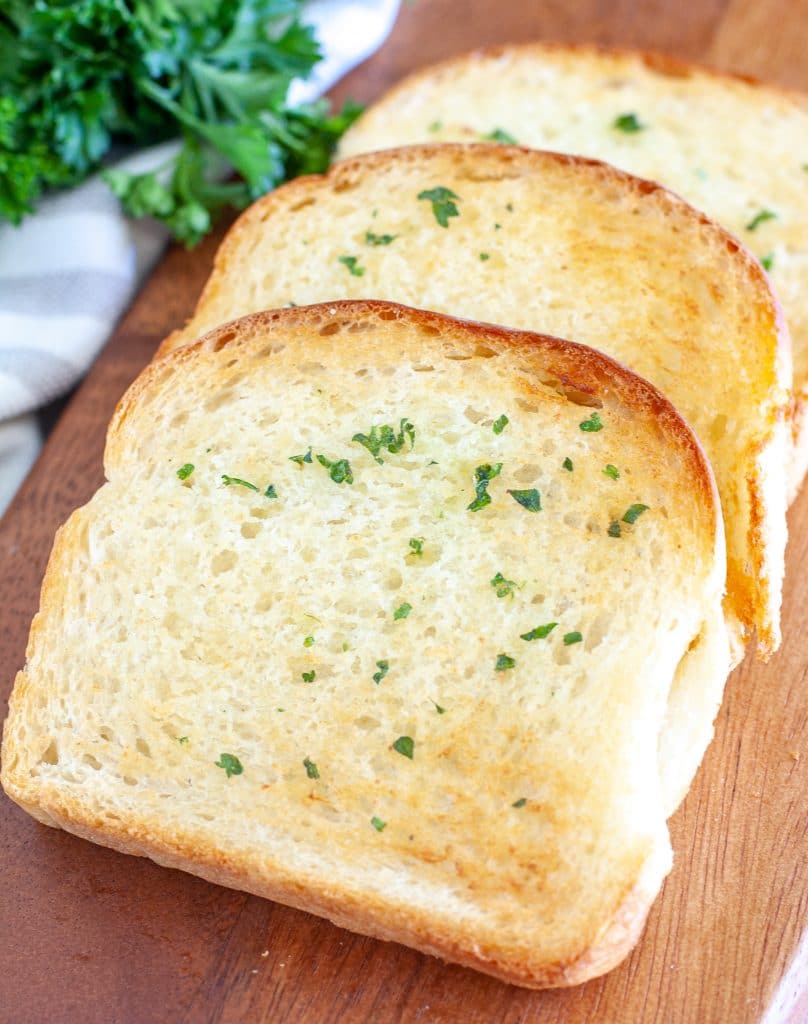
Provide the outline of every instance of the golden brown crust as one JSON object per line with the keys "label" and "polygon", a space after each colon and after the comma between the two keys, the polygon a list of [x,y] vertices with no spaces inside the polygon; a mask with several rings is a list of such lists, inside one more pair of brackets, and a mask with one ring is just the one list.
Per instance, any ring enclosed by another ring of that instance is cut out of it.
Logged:
{"label": "golden brown crust", "polygon": [[[723,84],[748,86],[808,108],[808,93],[761,80],[751,75],[729,71],[706,64],[698,63],[658,51],[606,45],[589,42],[575,43],[543,40],[534,42],[508,43],[478,48],[423,67],[402,78],[382,95],[386,104],[389,99],[409,91],[413,85],[439,74],[479,62],[510,55],[530,55],[577,56],[595,58],[607,57],[627,61],[638,60],[650,70],[669,77],[688,78],[695,74],[702,74]],[[355,122],[360,126],[365,114]],[[369,112],[376,109],[371,105]]]}
{"label": "golden brown crust", "polygon": [[602,974],[619,964],[639,940],[651,905],[670,866],[668,849],[656,851],[641,868],[637,882],[617,907],[595,946],[584,949],[567,961],[550,964],[515,963],[502,950],[477,943],[473,953],[462,935],[435,931],[435,923],[429,914],[409,908],[379,905],[365,893],[359,896],[314,879],[303,881],[282,862],[264,863],[261,877],[247,865],[238,863],[205,842],[164,830],[150,822],[147,828],[131,824],[124,833],[98,818],[90,819],[83,809],[56,792],[38,791],[35,802],[29,801],[24,788],[5,776],[3,782],[7,795],[43,824],[58,827],[79,837],[130,855],[147,857],[164,867],[186,871],[213,883],[257,895],[330,920],[334,924],[380,940],[400,942],[428,954],[480,971],[504,982],[535,989],[574,986]]}

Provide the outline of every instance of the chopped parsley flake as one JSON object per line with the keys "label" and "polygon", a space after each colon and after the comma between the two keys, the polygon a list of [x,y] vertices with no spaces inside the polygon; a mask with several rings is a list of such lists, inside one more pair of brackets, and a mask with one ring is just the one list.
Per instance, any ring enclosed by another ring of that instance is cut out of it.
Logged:
{"label": "chopped parsley flake", "polygon": [[370,820],[371,824],[377,832],[382,832],[386,826],[386,822],[374,815]]}
{"label": "chopped parsley flake", "polygon": [[578,631],[573,631],[564,635],[563,640],[564,645],[569,646],[581,642],[583,638],[581,633]]}
{"label": "chopped parsley flake", "polygon": [[347,459],[340,459],[335,461],[331,461],[323,455],[319,454],[316,456],[318,461],[323,467],[328,469],[331,480],[338,484],[344,483],[353,484],[354,479],[350,465]]}
{"label": "chopped parsley flake", "polygon": [[442,121],[437,120],[430,123],[427,130],[431,133],[435,133],[439,132],[442,128]]}
{"label": "chopped parsley flake", "polygon": [[767,271],[771,271],[773,267],[775,258],[773,251],[762,257],[760,261],[763,268]]}
{"label": "chopped parsley flake", "polygon": [[412,606],[408,602],[404,602],[399,607],[395,609],[393,616],[394,620],[406,619],[412,610]]}
{"label": "chopped parsley flake", "polygon": [[219,761],[215,762],[216,766],[224,770],[228,778],[235,775],[241,775],[243,772],[243,767],[238,757],[229,753],[221,753]]}
{"label": "chopped parsley flake", "polygon": [[511,495],[515,501],[530,512],[536,512],[541,510],[541,501],[539,491],[534,488],[523,490],[517,490],[509,489],[507,493]]}
{"label": "chopped parsley flake", "polygon": [[222,479],[224,486],[241,486],[257,493],[259,492],[259,488],[254,484],[243,479],[222,474],[221,480]]}
{"label": "chopped parsley flake", "polygon": [[312,448],[309,447],[308,451],[304,454],[289,457],[289,460],[294,462],[300,465],[312,463]]}
{"label": "chopped parsley flake", "polygon": [[572,460],[568,457],[566,457],[563,462],[562,465],[565,470],[572,472],[574,467]]}
{"label": "chopped parsley flake", "polygon": [[310,683],[316,680],[316,671],[314,670],[302,672],[302,678],[304,682]]}
{"label": "chopped parsley flake", "polygon": [[487,490],[489,482],[500,474],[502,467],[502,463],[495,464],[484,464],[475,468],[475,485],[476,497],[467,507],[468,510],[475,511],[482,509],[491,503],[491,498]]}
{"label": "chopped parsley flake", "polygon": [[514,808],[521,808],[525,806],[527,801],[526,797],[522,797],[513,802],[511,806]]}
{"label": "chopped parsley flake", "polygon": [[414,425],[405,417],[400,420],[398,434],[391,425],[372,426],[369,434],[357,433],[351,439],[366,448],[378,464],[383,464],[383,460],[380,456],[380,452],[385,449],[391,454],[396,454],[404,448],[406,439],[409,439],[410,449],[413,450],[416,433]]}
{"label": "chopped parsley flake", "polygon": [[460,198],[457,194],[442,185],[434,188],[421,191],[416,198],[420,200],[426,200],[432,203],[432,211],[439,225],[447,229],[449,217],[459,217],[459,212],[454,201]]}
{"label": "chopped parsley flake", "polygon": [[494,422],[492,428],[494,434],[499,435],[501,434],[510,421],[506,414],[501,414]]}
{"label": "chopped parsley flake", "polygon": [[494,225],[494,229],[496,230],[500,230],[502,226],[500,223],[495,223]]}
{"label": "chopped parsley flake", "polygon": [[512,669],[516,664],[516,660],[512,657],[501,652],[497,657],[494,670],[499,672]]}
{"label": "chopped parsley flake", "polygon": [[376,684],[380,683],[382,679],[386,676],[389,670],[389,662],[385,660],[376,661],[376,665],[379,671],[373,674],[373,679]]}
{"label": "chopped parsley flake", "polygon": [[490,258],[490,254],[486,252],[480,252],[479,255],[479,259],[484,262],[489,260]]}
{"label": "chopped parsley flake", "polygon": [[320,774],[317,765],[307,757],[302,762],[306,770],[307,777],[312,780],[316,780],[320,778]]}
{"label": "chopped parsley flake", "polygon": [[277,499],[277,494],[275,486],[273,484],[269,484],[264,492],[264,496],[270,499]]}
{"label": "chopped parsley flake", "polygon": [[426,540],[422,537],[414,537],[409,539],[409,547],[415,556],[423,556],[423,546]]}
{"label": "chopped parsley flake", "polygon": [[619,469],[615,466],[611,464],[607,464],[603,469],[603,473],[612,479],[616,480],[620,478],[620,473]]}
{"label": "chopped parsley flake", "polygon": [[368,230],[365,235],[365,239],[366,243],[372,246],[385,246],[391,244],[394,239],[399,236],[390,234],[377,234]]}
{"label": "chopped parsley flake", "polygon": [[412,738],[408,736],[400,736],[392,745],[394,750],[404,756],[412,760],[414,753],[414,742]]}
{"label": "chopped parsley flake", "polygon": [[500,128],[496,128],[489,133],[482,135],[481,138],[486,141],[491,141],[505,144],[518,145],[517,139],[512,135],[506,131]]}
{"label": "chopped parsley flake", "polygon": [[352,276],[362,277],[366,271],[364,267],[358,265],[358,257],[350,255],[343,255],[338,258],[338,262],[346,266]]}
{"label": "chopped parsley flake", "polygon": [[595,410],[587,420],[580,422],[579,426],[582,431],[587,432],[597,432],[603,429],[603,424],[601,421],[599,413]]}
{"label": "chopped parsley flake", "polygon": [[446,711],[446,709],[433,700],[432,702],[434,705],[437,713],[440,715],[444,714]]}
{"label": "chopped parsley flake", "polygon": [[640,503],[637,503],[630,506],[622,518],[623,522],[631,525],[635,523],[637,519],[644,511],[648,510],[648,506]]}
{"label": "chopped parsley flake", "polygon": [[176,737],[177,741],[180,745],[186,745],[190,742],[188,736],[179,736],[181,737]]}
{"label": "chopped parsley flake", "polygon": [[514,588],[518,585],[513,581],[506,579],[501,572],[497,572],[490,582],[495,589],[497,598],[503,598],[507,596],[513,597]]}
{"label": "chopped parsley flake", "polygon": [[512,202],[508,202],[505,207],[508,212],[514,212],[514,207]]}
{"label": "chopped parsley flake", "polygon": [[194,464],[186,463],[177,470],[177,477],[182,481],[186,480],[193,472],[195,468]]}
{"label": "chopped parsley flake", "polygon": [[768,209],[761,209],[745,226],[745,230],[750,231],[755,231],[761,224],[773,219],[777,219],[778,214]]}
{"label": "chopped parsley flake", "polygon": [[616,538],[620,538],[622,533],[620,525],[618,521],[612,521],[608,528],[607,532],[610,537]]}
{"label": "chopped parsley flake", "polygon": [[311,648],[315,643],[315,637],[310,635],[304,638],[303,645],[306,648]]}
{"label": "chopped parsley flake", "polygon": [[557,625],[557,622],[552,622],[536,627],[528,632],[520,635],[522,640],[531,641],[538,639],[543,639],[547,637]]}
{"label": "chopped parsley flake", "polygon": [[644,130],[646,126],[640,122],[635,113],[626,113],[616,117],[613,123],[613,128],[626,133],[636,133]]}

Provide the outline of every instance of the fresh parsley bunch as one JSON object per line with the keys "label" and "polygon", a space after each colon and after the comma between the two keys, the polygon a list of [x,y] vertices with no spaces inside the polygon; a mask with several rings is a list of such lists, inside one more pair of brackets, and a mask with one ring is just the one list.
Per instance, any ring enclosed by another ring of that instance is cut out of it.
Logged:
{"label": "fresh parsley bunch", "polygon": [[108,169],[104,177],[132,216],[156,216],[185,244],[196,244],[210,228],[212,213],[226,204],[240,208],[290,176],[324,170],[337,140],[359,111],[351,104],[332,117],[324,101],[291,109],[285,100],[291,79],[308,74],[321,55],[312,29],[298,20],[303,0],[4,0],[0,9],[0,218],[16,223],[33,211],[44,189],[75,185],[97,169],[112,147],[150,144],[181,136],[179,155],[154,173],[132,174]]}

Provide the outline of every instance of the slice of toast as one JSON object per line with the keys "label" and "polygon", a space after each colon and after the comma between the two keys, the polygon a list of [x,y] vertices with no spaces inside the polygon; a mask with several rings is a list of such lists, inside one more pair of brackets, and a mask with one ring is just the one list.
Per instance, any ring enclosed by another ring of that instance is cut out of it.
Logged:
{"label": "slice of toast", "polygon": [[790,373],[788,342],[776,299],[761,268],[741,245],[714,223],[663,188],[592,161],[498,145],[416,147],[358,157],[335,166],[327,176],[298,179],[260,200],[237,221],[218,252],[214,268],[192,320],[164,343],[163,352],[193,339],[213,326],[254,310],[342,298],[374,297],[575,339],[607,352],[658,386],[695,430],[713,463],[725,516],[728,556],[728,614],[750,632],[756,626],[759,653],[766,658],[780,643],[779,614],[784,566],[786,489],[784,477],[789,440],[785,421]]}
{"label": "slice of toast", "polygon": [[598,352],[556,339],[460,321],[385,303],[345,302],[255,315],[225,326],[148,368],[120,403],[107,438],[106,483],[57,535],[3,736],[2,783],[8,795],[45,824],[316,913],[360,932],[400,942],[533,988],[577,983],[611,968],[632,948],[672,859],[665,820],[707,744],[730,659],[721,604],[725,559],[717,493],[709,465],[688,425],[653,387]]}
{"label": "slice of toast", "polygon": [[808,96],[691,65],[659,54],[537,43],[471,52],[418,72],[398,84],[367,110],[342,139],[340,153],[345,156],[393,146],[432,141],[471,141],[493,137],[535,147],[594,157],[670,187],[740,237],[764,263],[782,301],[794,345],[795,405],[792,416],[794,444],[787,475],[792,498],[808,469]]}

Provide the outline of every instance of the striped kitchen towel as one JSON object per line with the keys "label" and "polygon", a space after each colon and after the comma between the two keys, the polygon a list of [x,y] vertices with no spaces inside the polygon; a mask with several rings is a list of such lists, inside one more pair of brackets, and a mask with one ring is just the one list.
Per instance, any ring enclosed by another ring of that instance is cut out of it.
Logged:
{"label": "striped kitchen towel", "polygon": [[[146,274],[154,265],[168,241],[164,226],[152,221],[131,221],[121,214],[117,201],[97,175],[78,187],[46,198],[36,213],[17,227],[0,223],[0,516],[35,459],[41,443],[33,411],[71,389],[87,370]],[[306,5],[304,18],[315,27],[324,55],[309,79],[293,82],[288,100],[295,104],[313,100],[378,48],[388,35],[397,14],[399,0],[311,0]],[[168,143],[131,155],[118,166],[137,172],[151,170],[164,162],[174,144]]]}

